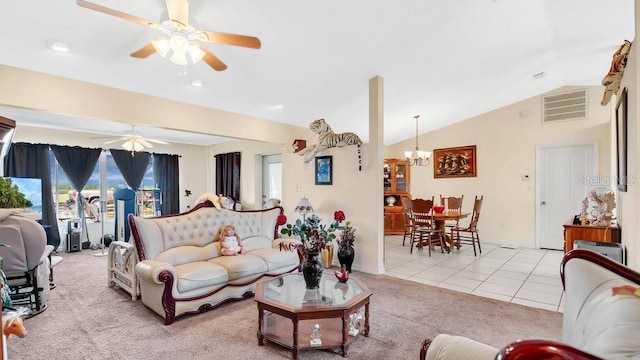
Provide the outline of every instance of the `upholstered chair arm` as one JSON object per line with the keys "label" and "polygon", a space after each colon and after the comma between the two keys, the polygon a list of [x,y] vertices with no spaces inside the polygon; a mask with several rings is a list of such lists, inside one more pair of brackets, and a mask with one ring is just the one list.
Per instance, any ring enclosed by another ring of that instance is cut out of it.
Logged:
{"label": "upholstered chair arm", "polygon": [[423,342],[420,354],[420,360],[454,360],[458,359],[463,360],[471,359],[478,360],[493,360],[498,353],[499,349],[490,346],[465,337],[440,334],[432,340],[428,339]]}
{"label": "upholstered chair arm", "polygon": [[41,264],[45,263],[48,258],[51,254],[53,252],[54,248],[52,245],[46,245],[45,248],[45,250],[41,256],[39,264]]}
{"label": "upholstered chair arm", "polygon": [[177,274],[173,265],[165,262],[161,262],[153,260],[145,260],[137,263],[135,267],[136,274],[138,275],[141,281],[145,281],[150,283],[163,284],[164,282],[160,279],[159,275],[164,271],[168,271],[172,275],[174,279],[177,279]]}
{"label": "upholstered chair arm", "polygon": [[567,344],[548,340],[524,340],[514,342],[501,349],[498,354],[495,360],[530,360],[561,359],[584,360],[599,360],[601,358],[583,351],[575,348]]}

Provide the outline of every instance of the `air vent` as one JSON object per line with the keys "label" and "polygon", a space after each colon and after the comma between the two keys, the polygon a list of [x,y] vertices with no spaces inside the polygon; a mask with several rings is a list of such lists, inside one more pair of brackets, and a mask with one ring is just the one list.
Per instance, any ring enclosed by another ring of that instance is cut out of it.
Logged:
{"label": "air vent", "polygon": [[543,123],[548,123],[560,121],[582,119],[587,119],[587,89],[581,90],[572,92],[553,95],[543,97]]}

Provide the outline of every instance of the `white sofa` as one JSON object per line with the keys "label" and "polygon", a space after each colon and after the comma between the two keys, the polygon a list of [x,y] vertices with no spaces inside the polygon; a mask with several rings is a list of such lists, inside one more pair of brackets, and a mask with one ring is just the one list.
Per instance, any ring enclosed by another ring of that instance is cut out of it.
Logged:
{"label": "white sofa", "polygon": [[[236,211],[225,209],[216,209],[211,202],[207,201],[187,212],[175,215],[146,218],[128,215],[138,260],[134,268],[138,278],[142,302],[165,319],[165,324],[170,324],[177,316],[209,310],[227,301],[244,299],[253,296],[258,281],[298,270],[300,262],[299,254],[287,251],[280,251],[277,236],[277,218],[283,211],[281,207],[254,211]],[[221,227],[229,224],[234,225],[248,254],[235,256],[221,256],[219,241],[213,240]],[[114,246],[121,246],[118,241]]]}
{"label": "white sofa", "polygon": [[585,359],[640,359],[640,290],[637,295],[613,294],[613,289],[626,285],[640,289],[640,276],[637,272],[593,251],[580,249],[569,251],[564,257],[561,266],[561,276],[565,290],[564,303],[562,341],[536,340],[516,341],[500,349],[489,346],[464,337],[440,334],[432,340],[428,339],[423,342],[419,358],[428,360],[443,359]]}

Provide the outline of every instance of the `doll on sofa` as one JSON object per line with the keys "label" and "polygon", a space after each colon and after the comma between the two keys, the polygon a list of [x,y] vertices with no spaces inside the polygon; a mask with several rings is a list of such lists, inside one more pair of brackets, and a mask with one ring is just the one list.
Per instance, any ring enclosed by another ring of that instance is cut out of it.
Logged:
{"label": "doll on sofa", "polygon": [[224,256],[232,256],[240,254],[246,254],[246,251],[243,246],[240,238],[238,234],[237,234],[233,225],[226,225],[221,228],[218,237],[220,241],[221,249],[221,254]]}

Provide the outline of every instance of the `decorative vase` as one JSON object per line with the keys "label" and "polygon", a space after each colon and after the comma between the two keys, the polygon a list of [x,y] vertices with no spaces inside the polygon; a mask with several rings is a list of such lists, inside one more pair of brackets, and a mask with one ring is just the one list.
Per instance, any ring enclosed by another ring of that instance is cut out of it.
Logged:
{"label": "decorative vase", "polygon": [[355,249],[351,246],[347,247],[340,247],[338,251],[338,258],[341,265],[345,265],[346,266],[346,270],[350,273],[352,272],[351,267],[354,260],[355,254]]}
{"label": "decorative vase", "polygon": [[326,244],[321,250],[321,254],[322,264],[324,268],[330,268],[332,264],[333,258],[334,249],[332,244]]}
{"label": "decorative vase", "polygon": [[302,266],[302,270],[307,289],[314,289],[319,288],[320,282],[322,275],[323,271],[323,267],[321,262],[319,258],[319,253],[313,252],[308,254],[304,260]]}

